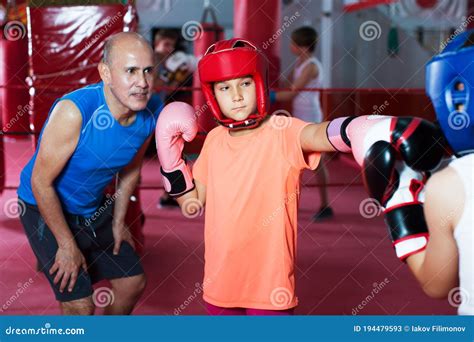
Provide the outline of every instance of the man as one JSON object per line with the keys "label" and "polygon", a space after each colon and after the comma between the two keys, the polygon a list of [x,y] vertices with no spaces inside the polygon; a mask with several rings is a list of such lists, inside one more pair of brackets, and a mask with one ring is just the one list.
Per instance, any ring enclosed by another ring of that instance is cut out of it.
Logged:
{"label": "man", "polygon": [[[95,311],[92,284],[103,279],[110,280],[113,293],[109,305],[105,309],[105,314],[130,314],[145,288],[146,280],[139,258],[135,252],[131,235],[124,221],[130,197],[138,182],[144,153],[151,139],[160,106],[151,104],[154,74],[153,51],[144,38],[134,32],[115,34],[106,41],[102,60],[98,67],[102,82],[82,88],[65,95],[54,103],[41,133],[36,152],[22,172],[18,191],[19,201],[25,203],[26,210],[21,219],[31,246],[52,288],[64,314],[90,315]],[[116,192],[112,197],[104,198],[104,188],[118,175]]]}

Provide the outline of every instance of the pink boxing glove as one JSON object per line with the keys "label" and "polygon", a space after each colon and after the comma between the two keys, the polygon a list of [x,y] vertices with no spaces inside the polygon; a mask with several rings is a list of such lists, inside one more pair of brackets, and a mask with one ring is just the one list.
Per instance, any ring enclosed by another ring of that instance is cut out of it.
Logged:
{"label": "pink boxing glove", "polygon": [[[327,135],[328,139],[334,148],[340,152],[352,153],[357,163],[362,166],[365,153],[377,140],[390,141],[391,133],[386,127],[390,128],[390,122],[392,117],[388,116],[370,115],[365,115],[357,117],[353,116],[336,118],[330,122],[327,128]],[[377,128],[371,129],[377,126]]]}
{"label": "pink boxing glove", "polygon": [[424,188],[427,177],[426,172],[436,167],[441,160],[443,153],[439,131],[437,126],[425,120],[419,118],[370,115],[366,116],[338,118],[329,123],[327,130],[327,136],[334,148],[342,152],[352,152],[356,161],[362,168],[362,175],[365,187],[370,197],[383,207],[385,216],[385,222],[397,256],[400,260],[405,261],[409,256],[421,252],[426,248],[429,238],[429,231],[423,214]]}
{"label": "pink boxing glove", "polygon": [[163,179],[164,189],[172,196],[180,196],[194,189],[194,183],[192,173],[182,156],[185,141],[189,142],[194,139],[198,131],[198,127],[194,110],[191,106],[183,102],[172,102],[164,107],[159,116],[155,131],[156,144],[158,157],[161,165],[161,172]]}
{"label": "pink boxing glove", "polygon": [[415,117],[399,117],[375,115],[356,116],[337,118],[331,121],[327,128],[327,135],[328,139],[335,149],[341,152],[352,153],[357,163],[362,167],[367,151],[377,142],[382,141],[391,145],[399,156],[414,170],[423,172],[435,169],[443,158],[444,151],[442,134],[438,126],[426,120]]}

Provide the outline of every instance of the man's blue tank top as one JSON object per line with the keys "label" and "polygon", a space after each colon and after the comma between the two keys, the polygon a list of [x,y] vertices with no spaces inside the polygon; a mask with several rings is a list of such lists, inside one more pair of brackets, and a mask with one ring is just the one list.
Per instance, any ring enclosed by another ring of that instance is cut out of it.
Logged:
{"label": "man's blue tank top", "polygon": [[[102,82],[97,84],[90,85],[67,94],[55,101],[50,112],[60,100],[70,100],[75,103],[82,115],[82,127],[77,147],[62,171],[55,180],[55,188],[61,202],[64,211],[73,214],[89,217],[95,212],[102,202],[105,188],[122,168],[130,163],[147,138],[154,132],[157,118],[162,108],[162,103],[158,96],[154,95],[144,110],[136,113],[136,120],[128,126],[122,126],[111,114],[105,101]],[[44,129],[49,119],[49,114],[39,138],[37,150],[21,172],[20,185],[17,191],[19,198],[30,204],[37,205],[31,187],[31,177]]]}

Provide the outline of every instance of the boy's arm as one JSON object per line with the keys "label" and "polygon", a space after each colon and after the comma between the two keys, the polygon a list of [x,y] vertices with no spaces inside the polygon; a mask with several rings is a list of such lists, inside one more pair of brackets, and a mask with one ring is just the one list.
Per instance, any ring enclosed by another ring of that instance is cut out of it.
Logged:
{"label": "boy's arm", "polygon": [[362,166],[369,152],[377,154],[372,146],[377,144],[376,149],[388,152],[394,150],[398,151],[408,166],[416,170],[432,170],[436,168],[444,154],[444,146],[438,142],[442,139],[439,128],[434,124],[426,120],[414,117],[397,117],[374,115],[365,115],[356,117],[338,117],[328,122],[306,125],[301,135],[301,144],[304,151],[337,151],[347,153],[352,153],[357,163]]}
{"label": "boy's arm", "polygon": [[189,217],[195,217],[197,211],[201,211],[204,207],[206,200],[206,186],[194,178],[195,189],[181,196],[176,198],[177,201],[181,209],[184,216]]}
{"label": "boy's arm", "polygon": [[172,102],[163,109],[159,116],[155,132],[156,137],[158,157],[161,165],[161,172],[165,191],[176,199],[181,208],[184,216],[192,218],[196,216],[196,212],[200,212],[203,208],[206,200],[206,189],[205,185],[194,178],[190,167],[183,158],[183,150],[185,141],[189,142],[193,140],[197,133],[198,128],[195,115],[194,110],[190,105],[182,102]]}
{"label": "boy's arm", "polygon": [[430,235],[426,250],[408,257],[407,264],[426,294],[435,298],[443,298],[447,296],[450,290],[458,285],[458,249],[453,235],[454,229],[461,216],[464,207],[463,186],[455,170],[449,167],[433,175],[426,186],[426,194],[424,206],[424,212]]}
{"label": "boy's arm", "polygon": [[298,78],[293,81],[290,87],[293,90],[289,91],[277,92],[276,95],[276,101],[290,101],[299,94],[299,89],[305,88],[308,83],[313,79],[317,77],[319,73],[317,66],[313,63],[309,63],[303,70],[301,74]]}
{"label": "boy's arm", "polygon": [[293,72],[291,71],[288,75],[287,77],[283,77],[282,81],[280,81],[280,86],[284,88],[290,88],[293,82]]}
{"label": "boy's arm", "polygon": [[327,135],[327,128],[330,122],[328,121],[324,121],[326,122],[310,124],[304,127],[301,134],[300,139],[301,144],[303,152],[332,152],[337,151],[330,142]]}

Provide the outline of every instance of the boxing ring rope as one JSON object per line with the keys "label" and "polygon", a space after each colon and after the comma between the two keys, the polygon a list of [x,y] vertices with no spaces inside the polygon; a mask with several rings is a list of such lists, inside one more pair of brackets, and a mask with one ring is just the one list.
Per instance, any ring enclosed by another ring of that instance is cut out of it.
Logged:
{"label": "boxing ring rope", "polygon": [[[310,88],[296,89],[281,87],[272,87],[271,91],[279,92],[290,91],[295,92],[299,91],[312,92],[319,92],[321,97],[321,101],[324,101],[325,96],[336,94],[342,95],[347,94],[347,97],[363,95],[380,95],[392,97],[399,94],[406,95],[426,96],[424,88],[332,88]],[[0,89],[24,89],[45,90],[58,93],[58,98],[62,94],[73,90],[77,88],[70,85],[56,85],[41,85],[33,87],[22,85],[0,85]],[[152,89],[157,93],[164,91],[169,93],[180,92],[190,92],[201,91],[201,87],[194,87],[190,86],[182,87],[159,86]],[[0,138],[4,136],[34,136],[40,132],[30,130],[23,132],[3,131],[3,126],[0,134]],[[159,185],[138,185],[139,190],[161,190],[164,188]],[[343,110],[337,110],[330,114],[338,113],[335,115],[330,115],[330,118],[341,115],[351,115],[355,113],[348,113]],[[346,186],[349,184],[342,182],[332,182],[327,185],[331,187],[340,186]],[[6,190],[16,190],[17,186],[7,185],[3,188]],[[343,156],[346,159],[348,164],[352,164],[350,158]],[[315,187],[320,186],[317,184],[308,184],[309,187]],[[362,185],[361,181],[350,185]],[[205,132],[200,132],[201,135],[205,135]],[[279,102],[279,104],[283,104],[287,102]],[[355,161],[352,166],[356,167]],[[411,114],[414,115],[413,113],[407,113],[407,115]],[[370,112],[365,113],[370,115]],[[278,111],[277,108],[274,112]],[[288,112],[291,114],[291,110]]]}
{"label": "boxing ring rope", "polygon": [[[426,97],[424,88],[346,88],[342,87],[338,88],[299,88],[271,87],[270,90],[276,92],[296,92],[300,91],[309,92],[319,92],[323,106],[323,111],[327,112],[324,104],[325,98],[332,95],[341,95],[346,94],[346,99],[352,96],[357,97],[352,101],[356,103],[360,102],[359,95],[370,95],[389,96],[392,98],[397,95],[410,95]],[[30,92],[44,91],[46,90],[51,93],[58,93],[58,97],[65,93],[78,89],[69,85],[60,85],[62,84],[29,86],[30,85],[12,85],[0,85],[0,89],[12,89],[19,90],[26,89]],[[201,87],[185,86],[176,87],[166,86],[153,87],[154,93],[159,93],[163,91],[173,94],[177,92],[196,92],[201,91]],[[21,132],[17,131],[5,130],[3,126],[0,135],[9,136],[17,136],[34,135],[39,133],[28,128]],[[331,114],[325,113],[327,119],[348,114],[353,115],[358,113],[349,113],[343,110],[333,110]],[[362,114],[371,114],[371,110]],[[281,108],[273,108],[274,112]],[[31,78],[26,82],[31,84]],[[277,102],[284,105],[287,102]],[[83,86],[86,84],[80,84],[77,86]],[[291,115],[291,109],[287,112]],[[409,112],[407,114],[414,114]],[[25,106],[30,104],[26,103]]]}
{"label": "boxing ring rope", "polygon": [[[280,92],[287,91],[296,91],[328,93],[343,93],[347,92],[352,93],[375,93],[379,92],[390,93],[425,94],[425,88],[342,88],[294,88],[274,87],[270,87],[270,91]],[[0,85],[0,89],[30,89],[30,88],[42,90],[59,91],[71,91],[77,89],[77,87],[72,87],[69,85],[56,85],[52,86],[41,85],[29,87],[30,86],[12,85]],[[157,92],[164,91],[174,91],[172,92],[181,91],[201,91],[201,87],[182,87],[160,86],[153,89]],[[80,84],[80,86],[84,86],[87,84]]]}

